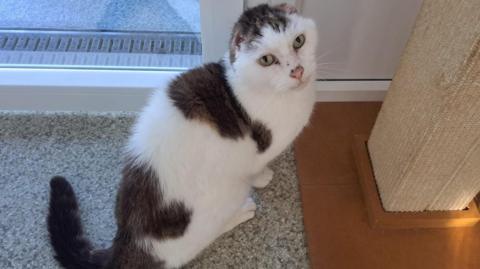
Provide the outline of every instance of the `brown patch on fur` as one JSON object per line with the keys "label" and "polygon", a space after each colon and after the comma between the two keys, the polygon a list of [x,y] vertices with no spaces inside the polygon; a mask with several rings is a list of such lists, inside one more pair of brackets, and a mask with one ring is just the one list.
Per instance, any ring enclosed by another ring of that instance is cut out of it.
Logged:
{"label": "brown patch on fur", "polygon": [[91,251],[90,259],[93,264],[98,264],[102,268],[106,266],[106,263],[112,259],[113,250],[111,246],[110,248],[104,249],[100,249]]}
{"label": "brown patch on fur", "polygon": [[173,201],[166,203],[163,199],[163,195],[159,185],[159,181],[154,171],[144,164],[142,165],[135,164],[133,160],[128,160],[123,170],[123,179],[119,191],[117,199],[116,212],[118,226],[135,234],[148,235],[161,239],[182,236],[190,220],[191,211],[187,209],[183,203],[177,201]]}
{"label": "brown patch on fur", "polygon": [[161,269],[165,268],[164,262],[160,261],[156,261],[152,256],[143,249],[139,247],[130,234],[123,233],[117,232],[114,242],[113,253],[113,257],[105,267],[105,269],[116,269],[120,268],[125,269],[135,269],[140,268],[145,269],[149,269],[153,268],[157,269]]}
{"label": "brown patch on fur", "polygon": [[236,98],[225,76],[225,70],[222,64],[216,63],[211,63],[184,73],[175,79],[170,85],[168,90],[168,94],[173,103],[183,114],[188,119],[192,119],[199,120],[208,124],[218,131],[221,136],[234,139],[240,138],[248,134],[257,144],[258,152],[262,153],[270,146],[272,137],[271,131],[262,123],[258,122],[252,122],[249,116]]}
{"label": "brown patch on fur", "polygon": [[138,242],[148,236],[152,237],[159,240],[179,237],[183,235],[190,221],[192,212],[181,202],[177,201],[168,202],[164,201],[158,179],[154,171],[144,164],[136,164],[133,159],[127,161],[123,173],[123,179],[120,186],[117,198],[116,209],[116,215],[118,228],[116,236],[114,240],[112,258],[106,268],[154,268],[161,267],[162,263],[156,260],[144,249],[139,246]]}
{"label": "brown patch on fur", "polygon": [[183,114],[188,119],[199,120],[210,125],[223,137],[235,139],[249,135],[257,144],[258,152],[262,153],[270,146],[272,138],[271,131],[262,123],[252,120],[238,101],[233,92],[225,76],[225,69],[223,65],[219,63],[211,63],[201,67],[197,68],[184,73],[175,79],[170,85],[168,89],[168,94],[173,103]]}
{"label": "brown patch on fur", "polygon": [[192,213],[181,201],[165,201],[156,174],[147,164],[135,163],[135,159],[128,159],[124,167],[123,176],[117,196],[116,208],[117,232],[112,247],[104,250],[93,250],[88,239],[84,236],[76,196],[71,185],[65,178],[57,176],[50,180],[51,191],[48,217],[47,221],[51,244],[55,252],[55,257],[63,267],[71,269],[78,268],[109,268],[113,269],[164,268],[163,262],[152,257],[148,246],[143,246],[141,243],[147,236],[159,240],[181,237],[190,223]]}
{"label": "brown patch on fur", "polygon": [[211,63],[182,74],[171,83],[168,90],[168,94],[173,103],[183,114],[188,119],[196,119],[208,123],[216,129],[222,137],[235,138],[241,137],[248,131],[249,119],[245,112],[238,102],[233,93],[231,88],[226,79],[224,67],[218,63]]}
{"label": "brown patch on fur", "polygon": [[258,121],[254,121],[256,122],[253,122],[252,127],[251,138],[255,141],[257,145],[257,149],[259,153],[263,153],[271,144],[272,140],[272,135],[270,130],[266,128],[266,126],[262,123]]}

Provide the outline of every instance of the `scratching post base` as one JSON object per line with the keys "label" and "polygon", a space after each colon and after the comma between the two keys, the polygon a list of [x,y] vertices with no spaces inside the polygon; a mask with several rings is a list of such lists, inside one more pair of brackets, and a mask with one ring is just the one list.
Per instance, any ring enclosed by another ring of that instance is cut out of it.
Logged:
{"label": "scratching post base", "polygon": [[472,201],[466,209],[458,211],[434,211],[412,212],[386,212],[382,206],[375,179],[367,147],[368,136],[364,135],[356,135],[354,141],[353,148],[353,152],[358,174],[358,176],[368,214],[370,225],[374,228],[408,229],[417,228],[437,228],[460,227],[465,227],[472,226],[480,222],[480,213],[476,202]]}

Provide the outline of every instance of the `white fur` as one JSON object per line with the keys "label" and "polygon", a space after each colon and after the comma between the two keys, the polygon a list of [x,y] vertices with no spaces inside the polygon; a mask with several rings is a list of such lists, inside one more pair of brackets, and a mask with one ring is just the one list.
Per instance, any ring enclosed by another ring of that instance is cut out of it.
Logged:
{"label": "white fur", "polygon": [[[139,157],[140,161],[149,163],[158,175],[166,202],[174,200],[181,201],[192,211],[191,221],[182,237],[159,241],[153,238],[145,238],[139,244],[145,247],[160,259],[166,262],[167,267],[178,267],[193,259],[199,252],[224,232],[253,216],[255,207],[251,205],[249,197],[255,175],[260,173],[266,165],[291,143],[308,121],[315,99],[312,83],[315,72],[315,60],[316,32],[314,22],[293,14],[289,15],[291,22],[285,32],[279,33],[267,28],[262,31],[263,38],[258,41],[253,49],[242,47],[237,51],[237,58],[233,66],[227,65],[228,80],[236,96],[251,118],[262,122],[272,131],[272,143],[265,153],[258,154],[255,142],[248,136],[238,140],[223,138],[207,124],[194,120],[186,120],[183,115],[172,103],[163,89],[156,91],[149,104],[144,110],[135,126],[128,148],[131,153]],[[273,53],[280,61],[280,65],[265,67],[259,65],[256,60],[267,53]],[[303,84],[289,76],[290,69],[300,63],[305,69]],[[301,33],[305,34],[306,42],[297,54],[292,47],[293,40]]]}

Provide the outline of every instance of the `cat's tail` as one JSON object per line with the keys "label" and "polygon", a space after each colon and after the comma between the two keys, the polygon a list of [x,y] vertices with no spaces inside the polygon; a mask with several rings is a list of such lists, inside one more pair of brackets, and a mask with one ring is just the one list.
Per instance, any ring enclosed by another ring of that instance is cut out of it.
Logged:
{"label": "cat's tail", "polygon": [[97,269],[102,268],[107,261],[101,259],[93,249],[90,242],[84,235],[76,196],[70,183],[63,177],[56,176],[51,179],[50,183],[51,191],[50,196],[49,211],[47,221],[51,244],[55,252],[55,258],[65,269]]}

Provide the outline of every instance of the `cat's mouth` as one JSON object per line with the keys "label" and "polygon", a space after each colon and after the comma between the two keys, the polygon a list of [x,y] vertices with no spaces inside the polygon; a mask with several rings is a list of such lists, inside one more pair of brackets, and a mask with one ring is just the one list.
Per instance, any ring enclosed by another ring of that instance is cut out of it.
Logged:
{"label": "cat's mouth", "polygon": [[306,85],[307,85],[310,80],[310,76],[306,77],[305,77],[300,80],[298,80],[297,84],[294,88],[293,86],[293,90],[300,90],[304,89]]}

